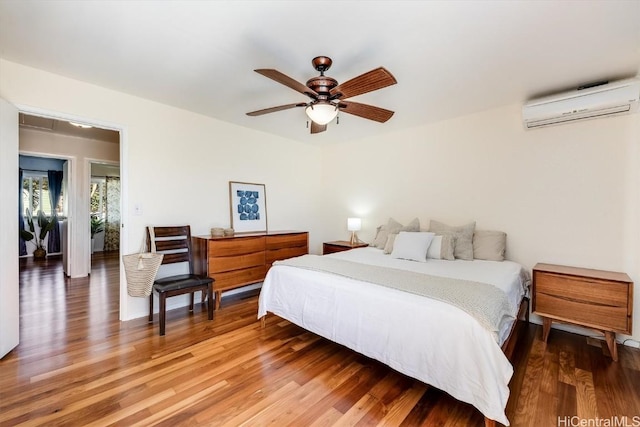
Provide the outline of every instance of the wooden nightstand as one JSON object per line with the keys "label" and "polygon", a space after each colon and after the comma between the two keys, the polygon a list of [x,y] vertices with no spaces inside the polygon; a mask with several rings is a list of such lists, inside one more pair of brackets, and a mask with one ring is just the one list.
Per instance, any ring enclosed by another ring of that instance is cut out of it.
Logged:
{"label": "wooden nightstand", "polygon": [[345,251],[357,248],[367,247],[369,245],[366,243],[357,243],[352,245],[349,241],[332,241],[323,243],[323,255],[329,254],[337,252]]}
{"label": "wooden nightstand", "polygon": [[618,360],[615,333],[631,334],[632,324],[632,307],[633,283],[627,274],[623,273],[538,263],[533,269],[532,311],[543,318],[543,339],[546,343],[553,320],[591,328],[603,332],[613,360]]}

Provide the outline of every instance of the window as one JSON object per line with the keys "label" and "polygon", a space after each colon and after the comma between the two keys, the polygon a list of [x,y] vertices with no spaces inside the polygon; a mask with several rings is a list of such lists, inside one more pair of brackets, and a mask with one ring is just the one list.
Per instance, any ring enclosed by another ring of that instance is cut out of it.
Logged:
{"label": "window", "polygon": [[[51,202],[48,184],[48,179],[46,173],[30,172],[25,172],[23,178],[22,194],[23,200],[23,216],[28,208],[34,216],[41,209],[47,216],[51,215]],[[64,194],[62,191],[60,199],[55,211],[59,215],[63,215],[63,206]]]}
{"label": "window", "polygon": [[98,217],[104,219],[106,215],[106,205],[105,201],[106,197],[106,179],[103,177],[92,177],[91,181],[90,204],[90,214]]}

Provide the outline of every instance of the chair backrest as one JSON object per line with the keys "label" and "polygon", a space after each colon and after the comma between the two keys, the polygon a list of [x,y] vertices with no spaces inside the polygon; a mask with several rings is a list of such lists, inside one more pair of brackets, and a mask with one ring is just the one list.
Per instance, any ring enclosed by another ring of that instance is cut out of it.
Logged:
{"label": "chair backrest", "polygon": [[162,264],[168,264],[184,262],[189,262],[189,273],[193,274],[192,248],[190,226],[175,226],[153,227],[147,227],[147,246],[151,251],[151,236],[150,229],[153,228],[153,232],[156,252],[164,254]]}

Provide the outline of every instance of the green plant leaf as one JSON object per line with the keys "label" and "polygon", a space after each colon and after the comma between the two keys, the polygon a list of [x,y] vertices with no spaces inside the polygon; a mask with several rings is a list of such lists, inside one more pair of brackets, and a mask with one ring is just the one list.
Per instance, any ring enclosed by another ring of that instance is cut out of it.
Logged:
{"label": "green plant leaf", "polygon": [[20,235],[24,241],[30,241],[34,238],[34,234],[26,230],[22,229],[21,231],[20,229]]}

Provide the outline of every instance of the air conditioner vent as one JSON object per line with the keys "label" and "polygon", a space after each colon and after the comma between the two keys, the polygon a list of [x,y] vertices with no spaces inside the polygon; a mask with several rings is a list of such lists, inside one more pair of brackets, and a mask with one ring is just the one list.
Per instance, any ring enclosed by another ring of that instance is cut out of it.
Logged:
{"label": "air conditioner vent", "polygon": [[638,111],[638,102],[640,94],[640,80],[635,78],[608,83],[550,96],[527,102],[523,107],[523,120],[525,128],[529,129],[590,119],[605,117]]}

